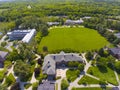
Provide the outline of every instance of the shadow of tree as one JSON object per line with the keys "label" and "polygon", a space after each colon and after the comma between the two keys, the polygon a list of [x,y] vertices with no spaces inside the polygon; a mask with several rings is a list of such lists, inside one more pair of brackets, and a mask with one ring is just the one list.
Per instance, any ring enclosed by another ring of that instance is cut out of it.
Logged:
{"label": "shadow of tree", "polygon": [[100,72],[103,73],[107,73],[108,72],[107,67],[102,65],[99,65],[97,66]]}

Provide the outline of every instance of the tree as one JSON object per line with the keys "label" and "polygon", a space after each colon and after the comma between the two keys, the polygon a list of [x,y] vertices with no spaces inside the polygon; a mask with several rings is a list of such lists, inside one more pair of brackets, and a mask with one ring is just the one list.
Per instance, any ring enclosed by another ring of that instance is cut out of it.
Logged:
{"label": "tree", "polygon": [[38,64],[42,66],[43,61],[42,60],[40,57],[38,60]]}
{"label": "tree", "polygon": [[17,50],[16,49],[12,49],[14,50],[7,56],[7,60],[14,61],[18,60],[19,59],[19,55]]}
{"label": "tree", "polygon": [[[11,90],[21,90],[20,87],[19,83],[16,83],[12,85],[10,89]],[[1,90],[1,89],[0,88],[0,90]]]}
{"label": "tree", "polygon": [[32,48],[29,44],[29,46],[23,43],[21,44],[20,44],[18,48],[19,50],[19,55],[20,59],[24,60],[22,61],[26,60],[31,61],[33,58],[34,60],[35,55],[33,54],[33,50],[30,48]]}
{"label": "tree", "polygon": [[97,65],[102,66],[103,66],[107,65],[108,61],[108,59],[103,57],[99,58],[97,61]]}
{"label": "tree", "polygon": [[44,46],[43,49],[44,52],[48,52],[48,47],[46,46]]}
{"label": "tree", "polygon": [[1,45],[3,47],[5,47],[7,44],[7,42],[2,42]]}
{"label": "tree", "polygon": [[102,57],[104,57],[104,49],[102,47],[98,52],[98,54]]}
{"label": "tree", "polygon": [[84,65],[80,63],[78,66],[78,69],[81,71],[85,70],[84,69]]}
{"label": "tree", "polygon": [[35,77],[39,76],[40,72],[40,68],[36,68],[34,69],[35,75]]}
{"label": "tree", "polygon": [[7,90],[7,85],[3,84],[5,85],[0,84],[0,90]]}
{"label": "tree", "polygon": [[69,84],[67,80],[63,79],[62,78],[61,85],[61,90],[66,90],[68,88]]}
{"label": "tree", "polygon": [[10,86],[10,85],[15,83],[16,80],[15,79],[12,73],[10,73],[9,76],[6,77],[6,81],[4,82],[8,85],[6,86]]}
{"label": "tree", "polygon": [[119,61],[115,63],[115,67],[118,73],[120,73],[120,61]]}
{"label": "tree", "polygon": [[120,39],[118,38],[116,39],[115,39],[113,43],[116,45],[120,43]]}
{"label": "tree", "polygon": [[80,62],[74,61],[70,61],[69,63],[68,61],[68,66],[71,67],[78,67],[79,63]]}
{"label": "tree", "polygon": [[86,53],[85,57],[89,60],[91,60],[93,57],[92,51],[91,53],[90,51]]}
{"label": "tree", "polygon": [[42,35],[43,36],[47,36],[48,34],[48,27],[45,25],[41,25],[40,29],[41,27],[41,29],[40,30]]}
{"label": "tree", "polygon": [[29,79],[29,78],[32,74],[31,70],[31,66],[28,64],[27,64],[24,62],[20,60],[18,60],[15,65],[14,67],[14,71],[17,76],[19,77],[21,81],[25,81]]}

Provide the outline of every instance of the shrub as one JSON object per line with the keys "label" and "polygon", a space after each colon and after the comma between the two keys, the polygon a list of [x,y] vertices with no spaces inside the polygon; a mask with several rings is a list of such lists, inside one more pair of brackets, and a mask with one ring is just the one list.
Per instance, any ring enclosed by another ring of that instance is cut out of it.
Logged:
{"label": "shrub", "polygon": [[[87,85],[87,82],[85,78],[83,78],[82,83],[82,84]],[[79,84],[81,84],[80,80],[78,83]]]}
{"label": "shrub", "polygon": [[41,58],[38,59],[38,64],[41,65],[42,65],[43,62]]}
{"label": "shrub", "polygon": [[61,90],[66,90],[68,88],[69,84],[67,80],[63,79],[61,82]]}
{"label": "shrub", "polygon": [[0,82],[2,82],[5,74],[5,71],[3,70],[1,71],[0,72]]}
{"label": "shrub", "polygon": [[7,44],[7,42],[2,42],[1,45],[3,47],[5,47]]}
{"label": "shrub", "polygon": [[8,35],[4,40],[8,40],[9,39]]}
{"label": "shrub", "polygon": [[106,85],[107,84],[104,80],[100,80],[99,83],[101,85]]}
{"label": "shrub", "polygon": [[56,80],[61,79],[61,76],[57,76],[59,77],[56,77]]}
{"label": "shrub", "polygon": [[37,90],[37,88],[39,84],[38,82],[34,83],[32,85],[32,90]]}
{"label": "shrub", "polygon": [[4,63],[4,67],[6,68],[10,68],[12,66],[12,62],[7,60],[5,60]]}
{"label": "shrub", "polygon": [[89,72],[92,76],[93,74],[93,70],[90,70]]}
{"label": "shrub", "polygon": [[25,87],[24,85],[25,89],[27,89],[33,84],[28,83],[30,84],[25,84]]}
{"label": "shrub", "polygon": [[91,52],[87,52],[85,56],[88,60],[91,60],[93,57],[93,53]]}
{"label": "shrub", "polygon": [[43,49],[44,52],[48,52],[48,47],[46,46],[44,46]]}
{"label": "shrub", "polygon": [[35,77],[38,77],[40,73],[40,68],[36,68],[34,69],[35,75]]}
{"label": "shrub", "polygon": [[85,70],[84,69],[84,65],[80,63],[78,66],[78,69],[81,71]]}
{"label": "shrub", "polygon": [[10,89],[11,90],[21,90],[20,87],[19,83],[14,83]]}
{"label": "shrub", "polygon": [[68,67],[78,67],[79,63],[80,62],[75,61],[71,61],[69,62],[68,63]]}

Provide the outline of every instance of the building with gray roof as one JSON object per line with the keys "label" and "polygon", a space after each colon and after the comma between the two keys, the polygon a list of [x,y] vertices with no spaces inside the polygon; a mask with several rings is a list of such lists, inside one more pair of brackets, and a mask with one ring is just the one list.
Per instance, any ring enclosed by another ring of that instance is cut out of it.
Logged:
{"label": "building with gray roof", "polygon": [[81,56],[78,55],[80,54],[72,53],[64,53],[63,51],[58,54],[49,54],[46,56],[45,56],[42,69],[43,73],[48,75],[48,79],[51,80],[55,77],[56,73],[56,70],[57,66],[63,66],[67,64],[68,62],[72,61],[76,61],[84,63],[84,61]]}
{"label": "building with gray roof", "polygon": [[49,26],[58,25],[61,23],[59,22],[47,22],[48,27]]}
{"label": "building with gray roof", "polygon": [[110,54],[119,59],[120,59],[120,48],[113,48],[109,49]]}
{"label": "building with gray roof", "polygon": [[83,23],[84,21],[82,19],[78,20],[72,20],[68,19],[70,20],[66,20],[65,25],[73,25],[78,24],[78,25]]}
{"label": "building with gray roof", "polygon": [[8,52],[0,51],[0,68],[2,68],[4,64],[4,60],[5,62],[6,57],[8,54]]}
{"label": "building with gray roof", "polygon": [[7,37],[8,36],[10,40],[22,40],[22,42],[27,43],[29,43],[33,37],[35,35],[36,31],[35,29],[32,29],[28,30],[15,30],[7,33]]}
{"label": "building with gray roof", "polygon": [[50,81],[45,81],[39,85],[37,90],[55,90],[55,86],[53,82],[52,84]]}
{"label": "building with gray roof", "polygon": [[118,38],[120,38],[120,33],[115,33],[117,34],[113,34]]}

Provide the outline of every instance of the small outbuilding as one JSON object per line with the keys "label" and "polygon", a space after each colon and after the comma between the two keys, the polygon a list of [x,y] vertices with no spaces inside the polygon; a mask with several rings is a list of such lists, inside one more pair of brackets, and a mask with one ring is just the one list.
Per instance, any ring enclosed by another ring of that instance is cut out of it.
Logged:
{"label": "small outbuilding", "polygon": [[55,90],[55,84],[49,81],[45,81],[39,85],[37,90]]}
{"label": "small outbuilding", "polygon": [[4,64],[4,62],[8,54],[8,52],[0,51],[0,68],[3,68]]}
{"label": "small outbuilding", "polygon": [[118,59],[120,59],[120,48],[116,48],[118,47],[109,49],[109,53]]}

